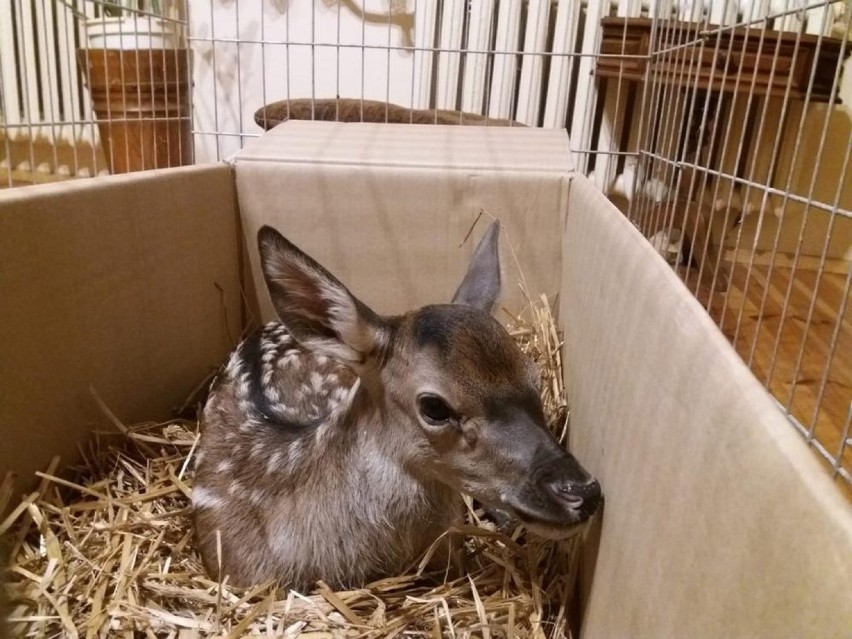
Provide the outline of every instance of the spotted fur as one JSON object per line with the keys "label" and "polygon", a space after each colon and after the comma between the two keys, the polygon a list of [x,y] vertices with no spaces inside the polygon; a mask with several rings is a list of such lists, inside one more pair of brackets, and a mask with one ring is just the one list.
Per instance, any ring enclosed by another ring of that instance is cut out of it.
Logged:
{"label": "spotted fur", "polygon": [[[199,547],[208,571],[218,578],[218,565],[234,584],[246,586],[272,579],[289,586],[308,590],[320,579],[335,587],[353,587],[406,568],[463,515],[459,490],[528,520],[531,526],[563,532],[586,519],[594,509],[596,484],[556,442],[544,426],[534,368],[490,313],[500,289],[495,226],[481,243],[453,304],[424,307],[398,317],[380,317],[360,302],[328,272],[270,228],[260,231],[259,244],[266,282],[281,321],[271,322],[239,344],[214,382],[202,415],[193,504]],[[436,424],[425,417],[418,404],[423,394],[441,396],[452,409],[452,419]],[[577,486],[583,486],[591,498],[563,497]],[[435,557],[445,564],[449,548],[444,546]]]}

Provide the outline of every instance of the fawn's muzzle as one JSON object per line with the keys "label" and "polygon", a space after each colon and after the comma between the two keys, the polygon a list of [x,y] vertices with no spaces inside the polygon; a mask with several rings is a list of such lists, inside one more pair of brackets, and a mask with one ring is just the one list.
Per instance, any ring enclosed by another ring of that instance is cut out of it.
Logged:
{"label": "fawn's muzzle", "polygon": [[595,513],[601,500],[601,488],[599,482],[593,478],[585,483],[577,483],[567,480],[559,480],[548,483],[544,486],[556,499],[562,501],[570,509],[584,513],[589,517]]}
{"label": "fawn's muzzle", "polygon": [[558,537],[571,531],[594,515],[602,500],[601,486],[598,481],[587,473],[572,455],[553,445],[538,454],[528,479],[506,496],[505,503],[521,521],[543,535]]}

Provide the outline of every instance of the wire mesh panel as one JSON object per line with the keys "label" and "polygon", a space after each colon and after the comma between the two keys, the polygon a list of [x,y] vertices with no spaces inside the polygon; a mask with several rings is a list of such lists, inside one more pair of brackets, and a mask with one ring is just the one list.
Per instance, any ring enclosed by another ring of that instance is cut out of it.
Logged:
{"label": "wire mesh panel", "polygon": [[197,158],[211,162],[236,152],[246,139],[287,118],[454,123],[567,128],[579,167],[620,206],[678,272],[798,428],[844,480],[850,481],[852,453],[848,447],[852,394],[848,312],[852,193],[847,171],[850,142],[850,112],[839,100],[852,92],[852,82],[840,72],[848,54],[849,11],[843,1],[757,0],[656,1],[490,0],[481,2],[418,0],[360,0],[242,3],[201,0],[192,6],[190,39],[200,61],[195,70]]}
{"label": "wire mesh panel", "polygon": [[0,186],[47,182],[77,177],[186,164],[192,162],[190,56],[186,47],[185,0],[8,0],[0,5]]}
{"label": "wire mesh panel", "polygon": [[[838,106],[843,66],[848,56],[849,13],[842,2],[788,3],[766,5],[759,14],[753,6],[719,26],[704,12],[686,23],[674,9],[653,21],[621,21],[604,26],[613,47],[642,39],[648,57],[639,71],[601,64],[598,73],[607,76],[635,74],[646,88],[643,100],[637,172],[625,211],[678,272],[803,435],[847,483],[850,479],[849,419],[852,408],[852,322],[849,318],[852,184],[849,179],[850,110]],[[643,34],[623,39],[625,28]]]}
{"label": "wire mesh panel", "polygon": [[[852,415],[852,335],[849,306],[852,247],[852,183],[848,171],[852,125],[852,74],[842,72],[849,64],[850,9],[844,0],[337,0],[236,2],[232,0],[154,1],[121,3],[85,0],[12,0],[0,4],[0,108],[3,114],[0,177],[4,185],[227,158],[264,129],[291,118],[566,128],[578,167],[626,214],[678,273],[805,437],[844,481],[852,483],[852,447],[847,446]],[[146,79],[113,93],[106,86],[127,76]],[[161,106],[142,105],[143,94],[160,98]],[[124,50],[108,59],[92,50]],[[136,133],[153,141],[140,145]]]}

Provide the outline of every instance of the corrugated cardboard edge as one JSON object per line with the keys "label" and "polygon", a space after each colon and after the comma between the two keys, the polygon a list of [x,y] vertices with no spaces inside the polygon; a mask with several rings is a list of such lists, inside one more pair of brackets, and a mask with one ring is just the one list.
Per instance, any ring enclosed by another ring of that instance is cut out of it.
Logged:
{"label": "corrugated cardboard edge", "polygon": [[[572,403],[571,449],[602,482],[606,498],[599,549],[587,601],[582,637],[852,637],[852,511],[814,456],[696,300],[635,229],[586,178],[577,175],[572,181],[564,247],[563,291],[560,316],[565,325],[566,383]],[[591,576],[587,573],[582,581],[588,589]]]}
{"label": "corrugated cardboard edge", "polygon": [[[505,276],[503,302],[515,314],[522,308],[517,267],[508,245],[511,240],[533,292],[544,290],[552,295],[558,291],[561,259],[559,234],[565,209],[570,151],[565,131],[516,131],[473,127],[288,122],[249,144],[236,158],[236,180],[245,237],[257,297],[264,320],[275,317],[260,272],[255,235],[262,224],[270,224],[319,261],[347,285],[353,293],[378,312],[399,313],[423,304],[448,301],[488,217],[484,217],[465,246],[459,245],[482,210],[500,219],[505,229],[500,241]],[[370,148],[361,151],[356,142],[369,138]],[[548,159],[536,167],[535,149]],[[517,155],[506,151],[515,147],[522,149]],[[534,137],[539,148],[526,143]]]}
{"label": "corrugated cardboard edge", "polygon": [[480,171],[484,172],[539,173],[573,171],[576,164],[567,142],[567,132],[563,130],[520,127],[491,127],[357,122],[293,121],[285,122],[263,135],[248,142],[244,148],[228,159],[234,163],[268,162],[373,168],[432,170]]}
{"label": "corrugated cardboard edge", "polygon": [[119,417],[129,422],[166,417],[201,380],[221,364],[242,326],[236,200],[231,170],[223,165],[207,165],[72,181],[0,192],[0,298],[3,302],[0,385],[4,390],[0,419],[5,444],[0,450],[0,472],[16,471],[21,488],[34,483],[33,472],[45,467],[53,454],[61,454],[66,465],[76,460],[76,445],[94,425],[105,423],[88,391],[91,383]]}

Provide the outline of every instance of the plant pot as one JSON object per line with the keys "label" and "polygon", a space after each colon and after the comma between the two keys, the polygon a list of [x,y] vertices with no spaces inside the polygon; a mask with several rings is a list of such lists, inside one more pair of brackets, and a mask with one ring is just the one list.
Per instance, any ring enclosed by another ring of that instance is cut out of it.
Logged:
{"label": "plant pot", "polygon": [[88,48],[95,49],[122,49],[126,50],[147,49],[174,49],[178,47],[179,37],[174,22],[143,16],[132,15],[123,17],[109,17],[88,20],[86,24],[86,29]]}
{"label": "plant pot", "polygon": [[150,49],[130,50],[89,48],[77,50],[77,59],[89,89],[104,151],[111,173],[119,173],[192,164],[191,106],[190,95],[190,62],[188,49]]}

